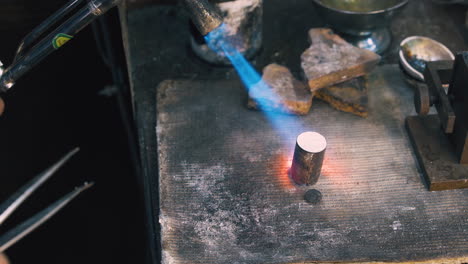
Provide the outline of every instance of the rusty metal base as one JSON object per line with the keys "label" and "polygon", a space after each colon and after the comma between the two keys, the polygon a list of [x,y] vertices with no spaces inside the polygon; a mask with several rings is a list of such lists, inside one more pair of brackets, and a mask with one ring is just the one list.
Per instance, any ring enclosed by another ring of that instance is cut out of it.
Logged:
{"label": "rusty metal base", "polygon": [[416,155],[423,172],[427,185],[430,191],[439,191],[444,190],[468,188],[468,166],[459,164],[456,157],[454,149],[447,136],[443,133],[439,119],[437,115],[430,115],[428,116],[411,116],[406,118],[406,126]]}

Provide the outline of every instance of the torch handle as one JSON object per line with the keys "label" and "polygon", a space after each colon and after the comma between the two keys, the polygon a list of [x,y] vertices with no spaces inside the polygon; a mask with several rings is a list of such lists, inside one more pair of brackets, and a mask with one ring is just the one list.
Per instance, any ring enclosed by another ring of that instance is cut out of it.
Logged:
{"label": "torch handle", "polygon": [[61,47],[70,40],[80,31],[98,17],[106,12],[117,4],[120,0],[92,0],[79,10],[72,16],[48,35],[41,40],[26,53],[17,58],[12,65],[8,67],[0,78],[0,92],[5,92],[11,88],[17,80],[30,70],[50,54]]}

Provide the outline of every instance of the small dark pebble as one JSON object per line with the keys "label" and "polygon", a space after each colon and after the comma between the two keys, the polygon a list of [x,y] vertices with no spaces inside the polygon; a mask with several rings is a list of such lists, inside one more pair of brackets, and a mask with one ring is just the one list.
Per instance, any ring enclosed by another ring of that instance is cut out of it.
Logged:
{"label": "small dark pebble", "polygon": [[311,204],[316,204],[320,203],[322,199],[322,195],[321,192],[315,189],[310,189],[312,190],[307,191],[304,196],[305,201]]}

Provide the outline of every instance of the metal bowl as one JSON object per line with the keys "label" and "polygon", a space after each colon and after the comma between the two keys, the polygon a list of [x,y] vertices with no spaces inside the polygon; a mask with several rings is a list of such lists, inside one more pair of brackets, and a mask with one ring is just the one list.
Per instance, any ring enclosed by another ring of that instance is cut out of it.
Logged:
{"label": "metal bowl", "polygon": [[450,60],[454,60],[455,58],[454,54],[444,45],[430,38],[419,36],[413,36],[405,39],[400,43],[399,59],[402,66],[407,73],[418,80],[423,81],[425,80],[423,75],[427,61]]}
{"label": "metal bowl", "polygon": [[388,28],[393,17],[407,4],[409,0],[313,0],[319,12],[327,23],[337,31],[344,34],[343,36],[346,40],[359,47],[368,49],[378,53],[382,53],[391,45],[391,34]]}

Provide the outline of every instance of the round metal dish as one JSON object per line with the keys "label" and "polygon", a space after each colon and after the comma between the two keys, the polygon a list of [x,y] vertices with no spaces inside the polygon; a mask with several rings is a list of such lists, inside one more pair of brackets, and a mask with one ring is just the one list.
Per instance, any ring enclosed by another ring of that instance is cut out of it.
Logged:
{"label": "round metal dish", "polygon": [[392,19],[408,2],[408,0],[317,0],[313,0],[319,12],[323,17],[326,22],[330,24],[332,28],[343,34],[342,36],[348,41],[358,47],[367,49],[381,54],[390,46],[392,37],[391,33],[388,28]]}
{"label": "round metal dish", "polygon": [[424,70],[427,62],[431,61],[446,60],[454,60],[455,58],[454,54],[444,45],[430,38],[419,36],[413,36],[405,39],[400,43],[399,60],[404,70],[413,77],[421,81],[424,81]]}

